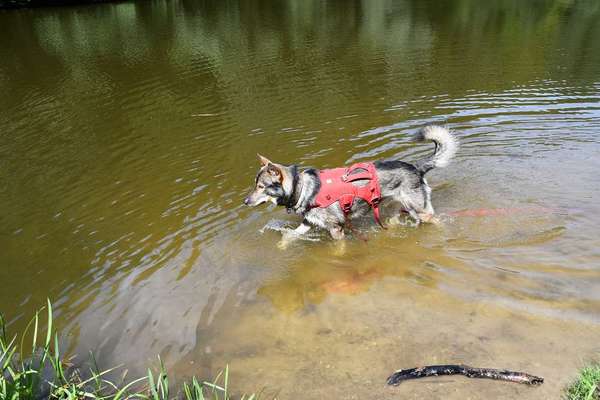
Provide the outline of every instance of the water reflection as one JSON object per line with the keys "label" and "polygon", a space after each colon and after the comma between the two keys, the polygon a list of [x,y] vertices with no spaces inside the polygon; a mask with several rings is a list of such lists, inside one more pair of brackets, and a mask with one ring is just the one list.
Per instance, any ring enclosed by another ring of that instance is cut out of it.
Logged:
{"label": "water reflection", "polygon": [[[566,323],[596,334],[599,314],[597,265],[600,260],[596,203],[600,116],[600,47],[600,5],[594,1],[453,1],[255,2],[157,1],[0,12],[0,242],[2,258],[0,304],[17,330],[48,295],[55,300],[66,343],[78,354],[94,348],[105,365],[123,362],[141,370],[159,352],[181,377],[199,371],[207,375],[231,361],[257,372],[238,379],[269,381],[291,395],[290,365],[299,365],[298,379],[307,386],[338,384],[339,397],[347,395],[338,375],[324,370],[325,382],[309,371],[309,359],[319,353],[333,363],[360,342],[358,353],[372,364],[366,377],[353,377],[368,380],[385,373],[382,361],[401,353],[418,365],[423,343],[433,343],[431,354],[450,354],[443,341],[405,338],[415,331],[451,330],[469,321],[471,311],[483,316],[472,327],[473,335],[495,339],[497,344],[470,348],[468,341],[458,344],[453,354],[519,354],[497,331],[517,336],[539,356],[558,351],[533,343],[540,325],[556,343]],[[239,205],[254,177],[256,151],[282,162],[324,167],[380,157],[417,158],[431,149],[414,145],[409,137],[425,123],[445,122],[459,134],[463,146],[455,165],[433,174],[434,204],[440,213],[472,208],[551,209],[559,212],[447,218],[442,226],[368,233],[369,242],[351,241],[342,255],[328,241],[298,243],[282,254],[276,247],[277,232],[258,233],[271,218],[295,220],[279,210],[245,210]],[[559,349],[572,356],[595,345],[583,333],[579,345]],[[394,324],[407,346],[394,348]],[[280,366],[280,373],[267,374],[268,365]],[[376,351],[369,338],[387,343]],[[351,372],[353,359],[345,359],[344,367]]]}

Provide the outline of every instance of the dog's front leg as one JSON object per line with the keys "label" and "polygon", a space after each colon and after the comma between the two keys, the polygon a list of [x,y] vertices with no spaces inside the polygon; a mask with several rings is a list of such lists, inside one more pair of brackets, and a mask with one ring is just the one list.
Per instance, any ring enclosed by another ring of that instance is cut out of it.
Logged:
{"label": "dog's front leg", "polygon": [[331,235],[334,240],[340,240],[344,238],[344,231],[343,226],[341,226],[337,225],[329,229],[329,231]]}
{"label": "dog's front leg", "polygon": [[281,239],[277,245],[279,249],[285,250],[293,240],[294,240],[299,236],[307,233],[312,227],[304,220],[298,227],[293,230],[289,231],[284,231]]}
{"label": "dog's front leg", "polygon": [[346,252],[346,241],[342,239],[344,239],[345,235],[344,231],[344,227],[339,225],[333,227],[329,229],[330,234],[335,241],[334,250],[334,254],[337,256],[344,256]]}

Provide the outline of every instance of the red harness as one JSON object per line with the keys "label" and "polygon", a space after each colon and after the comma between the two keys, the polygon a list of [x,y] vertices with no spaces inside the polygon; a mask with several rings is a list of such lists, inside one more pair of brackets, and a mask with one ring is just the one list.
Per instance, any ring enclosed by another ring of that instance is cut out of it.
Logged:
{"label": "red harness", "polygon": [[[379,225],[383,227],[379,214],[379,205],[381,198],[381,190],[373,163],[357,163],[347,168],[340,168],[321,170],[319,171],[320,175],[321,187],[315,199],[315,206],[321,208],[325,208],[338,201],[347,219],[349,215],[353,204],[356,197],[360,198],[367,202],[373,210],[375,220]],[[367,184],[363,186],[356,186],[351,183],[359,180],[368,180]]]}

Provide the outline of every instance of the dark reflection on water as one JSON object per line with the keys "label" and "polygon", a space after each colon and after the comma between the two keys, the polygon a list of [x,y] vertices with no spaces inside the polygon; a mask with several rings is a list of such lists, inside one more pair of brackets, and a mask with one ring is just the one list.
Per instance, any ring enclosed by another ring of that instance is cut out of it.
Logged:
{"label": "dark reflection on water", "polygon": [[[598,218],[600,102],[600,3],[593,1],[330,1],[247,2],[157,1],[0,12],[0,305],[16,329],[49,297],[55,301],[68,348],[80,354],[94,348],[104,365],[126,361],[135,372],[160,352],[180,377],[199,372],[207,376],[228,362],[244,390],[259,382],[292,398],[300,384],[330,389],[342,399],[355,390],[339,384],[341,377],[325,366],[334,362],[369,390],[387,372],[385,360],[421,364],[420,355],[514,361],[527,348],[543,366],[552,354],[564,354],[563,368],[569,368],[593,345],[600,315]],[[258,231],[272,218],[294,221],[279,210],[241,208],[241,201],[252,183],[257,151],[281,162],[323,167],[382,157],[418,158],[431,148],[412,144],[411,133],[428,122],[447,123],[460,137],[462,148],[452,167],[431,174],[435,205],[440,213],[473,208],[514,208],[534,211],[491,217],[445,217],[442,227],[401,227],[385,232],[369,232],[369,242],[349,241],[344,252],[322,236],[320,242],[299,242],[283,253],[275,247],[279,233]],[[436,334],[463,326],[472,332],[449,350]],[[574,345],[555,348],[568,324],[583,332]],[[361,372],[351,354],[380,367]],[[479,353],[472,343],[483,336],[492,343]],[[554,396],[560,385],[558,378],[543,389]],[[320,356],[324,360],[318,373],[309,369]],[[490,398],[508,394],[487,389]]]}

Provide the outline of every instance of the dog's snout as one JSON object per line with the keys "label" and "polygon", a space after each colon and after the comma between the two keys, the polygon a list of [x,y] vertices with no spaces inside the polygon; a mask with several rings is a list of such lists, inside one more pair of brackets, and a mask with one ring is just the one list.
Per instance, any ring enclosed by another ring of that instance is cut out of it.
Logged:
{"label": "dog's snout", "polygon": [[249,205],[250,200],[249,197],[246,197],[243,202],[245,205]]}

